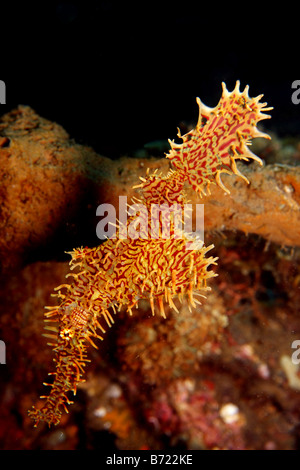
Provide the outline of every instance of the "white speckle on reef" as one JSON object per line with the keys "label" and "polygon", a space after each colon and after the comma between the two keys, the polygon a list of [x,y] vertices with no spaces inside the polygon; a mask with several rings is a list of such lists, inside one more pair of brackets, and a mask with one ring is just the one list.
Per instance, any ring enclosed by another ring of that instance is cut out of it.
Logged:
{"label": "white speckle on reef", "polygon": [[94,415],[97,417],[101,418],[105,416],[107,412],[106,408],[104,407],[100,407],[96,409],[95,408]]}
{"label": "white speckle on reef", "polygon": [[230,424],[232,424],[238,421],[240,416],[239,412],[239,408],[235,405],[231,403],[226,403],[228,404],[223,405],[220,410],[220,415],[225,423]]}

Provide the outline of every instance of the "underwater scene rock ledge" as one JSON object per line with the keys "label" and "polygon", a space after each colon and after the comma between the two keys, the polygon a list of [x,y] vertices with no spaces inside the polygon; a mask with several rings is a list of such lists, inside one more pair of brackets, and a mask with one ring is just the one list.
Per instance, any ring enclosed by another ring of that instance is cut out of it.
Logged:
{"label": "underwater scene rock ledge", "polygon": [[[137,311],[134,306],[131,318],[121,312],[115,325],[108,332],[99,352],[93,349],[86,382],[78,385],[77,400],[55,429],[41,426],[33,430],[27,412],[39,391],[44,394],[42,383],[53,366],[51,350],[43,336],[43,311],[55,286],[64,283],[69,266],[62,253],[80,245],[96,246],[96,206],[107,201],[118,207],[118,195],[126,195],[129,199],[136,194],[132,188],[149,167],[151,173],[156,169],[167,175],[170,165],[167,159],[124,157],[115,161],[98,155],[92,149],[75,143],[60,126],[40,117],[30,108],[22,106],[1,118],[0,126],[1,229],[0,254],[2,281],[0,297],[0,332],[7,348],[7,364],[1,375],[1,399],[4,406],[0,414],[0,448],[53,448],[57,449],[98,448],[98,440],[105,439],[108,445],[117,449],[157,449],[183,447],[189,449],[281,449],[299,448],[299,372],[291,361],[291,345],[294,339],[300,339],[299,304],[299,233],[299,144],[295,139],[286,151],[285,143],[274,136],[271,142],[257,141],[255,153],[269,163],[260,168],[256,163],[238,166],[251,184],[230,175],[222,176],[223,185],[231,191],[229,195],[219,186],[211,186],[211,195],[202,195],[200,202],[205,204],[205,244],[214,244],[213,256],[218,257],[218,277],[211,280],[212,292],[195,308],[189,308],[188,300],[174,300],[179,315],[169,305],[165,306],[165,319],[152,315],[148,302],[142,300]],[[187,191],[187,199],[199,202],[195,191]]]}

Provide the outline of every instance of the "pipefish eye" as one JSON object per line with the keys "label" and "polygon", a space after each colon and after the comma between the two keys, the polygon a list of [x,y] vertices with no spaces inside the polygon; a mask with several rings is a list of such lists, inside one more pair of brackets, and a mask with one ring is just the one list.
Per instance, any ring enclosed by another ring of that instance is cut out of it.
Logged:
{"label": "pipefish eye", "polygon": [[60,333],[60,337],[65,340],[69,340],[73,338],[74,336],[74,332],[73,330],[69,328],[67,328],[63,329]]}

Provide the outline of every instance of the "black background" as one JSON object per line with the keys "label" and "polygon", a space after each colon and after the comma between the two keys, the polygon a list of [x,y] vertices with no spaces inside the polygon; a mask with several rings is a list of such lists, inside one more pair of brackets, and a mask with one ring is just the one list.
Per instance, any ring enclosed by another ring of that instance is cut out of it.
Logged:
{"label": "black background", "polygon": [[38,4],[10,2],[1,12],[1,79],[6,82],[7,104],[1,106],[1,114],[19,104],[30,105],[42,116],[60,123],[79,142],[93,146],[100,153],[115,159],[124,154],[130,155],[149,141],[176,137],[176,129],[180,122],[196,122],[198,111],[195,99],[198,95],[207,106],[216,106],[221,94],[221,82],[225,81],[230,91],[238,78],[242,87],[249,83],[251,97],[263,93],[266,101],[273,107],[272,120],[264,122],[268,131],[273,130],[282,136],[299,134],[300,125],[300,105],[294,105],[291,100],[293,80],[300,78],[298,44],[299,15],[296,7],[288,4],[211,2],[143,2],[87,1],[82,2],[42,2]]}

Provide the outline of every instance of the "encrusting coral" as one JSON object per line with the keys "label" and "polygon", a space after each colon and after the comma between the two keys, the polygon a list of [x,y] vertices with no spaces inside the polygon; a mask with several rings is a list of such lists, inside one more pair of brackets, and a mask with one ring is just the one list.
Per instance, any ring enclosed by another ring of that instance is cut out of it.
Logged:
{"label": "encrusting coral", "polygon": [[188,202],[185,188],[190,187],[201,196],[210,193],[210,184],[216,184],[228,192],[221,179],[222,173],[235,174],[248,181],[238,170],[236,161],[253,159],[262,164],[261,160],[248,149],[251,139],[257,137],[270,137],[257,130],[256,123],[271,116],[263,113],[271,109],[259,101],[263,95],[251,99],[248,94],[248,85],[241,93],[238,81],[233,91],[229,93],[224,83],[221,100],[215,108],[207,108],[198,98],[199,118],[195,129],[182,136],[182,143],[170,142],[171,150],[167,156],[173,167],[166,175],[149,172],[135,188],[139,190],[133,205],[129,207],[127,221],[118,224],[114,235],[96,248],[79,248],[72,251],[71,272],[66,277],[73,276],[73,282],[56,287],[59,306],[49,307],[46,316],[48,337],[55,354],[56,371],[49,374],[54,376],[54,381],[50,384],[51,390],[43,407],[39,409],[33,408],[29,413],[35,424],[45,420],[49,425],[59,423],[63,410],[67,411],[67,405],[72,403],[67,395],[70,390],[76,394],[77,385],[84,381],[84,367],[89,360],[87,353],[89,344],[97,348],[95,341],[105,333],[104,324],[110,327],[114,322],[112,313],[124,309],[130,314],[142,299],[149,300],[153,316],[157,305],[161,316],[165,317],[164,303],[177,311],[174,301],[175,297],[182,301],[186,298],[190,309],[200,303],[197,297],[208,291],[207,281],[216,275],[209,267],[216,264],[217,258],[205,256],[214,246],[206,247],[193,232],[186,230],[186,220],[182,220],[183,211]]}

